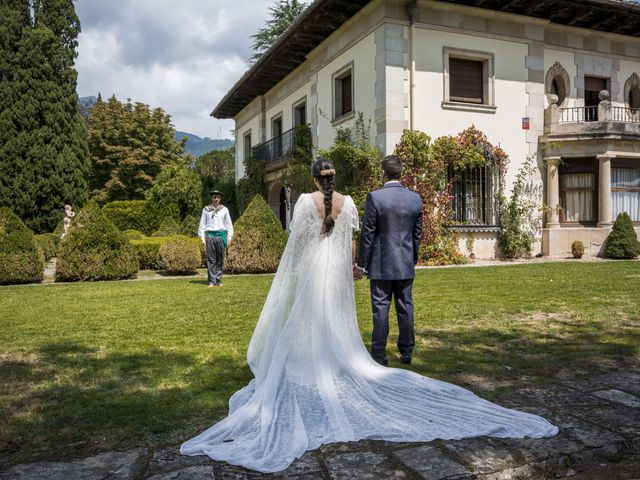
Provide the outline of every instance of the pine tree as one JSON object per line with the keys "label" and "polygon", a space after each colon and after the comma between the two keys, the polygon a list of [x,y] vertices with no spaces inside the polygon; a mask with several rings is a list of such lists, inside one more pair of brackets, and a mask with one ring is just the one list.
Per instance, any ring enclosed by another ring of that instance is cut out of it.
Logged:
{"label": "pine tree", "polygon": [[[12,208],[30,228],[39,232],[52,230],[63,215],[64,204],[80,206],[87,200],[89,164],[86,129],[78,111],[76,90],[77,78],[74,63],[80,26],[72,0],[35,0],[31,3],[12,0],[12,13],[24,19],[25,4],[29,18],[18,39],[12,78],[5,86],[10,92],[11,103],[3,114],[3,121],[14,127],[10,136],[5,135],[0,146],[0,202]],[[32,17],[28,12],[32,6]]]}
{"label": "pine tree", "polygon": [[307,7],[305,3],[298,0],[278,0],[274,6],[269,8],[269,12],[271,17],[266,23],[265,27],[259,29],[257,33],[251,36],[254,41],[252,47],[254,53],[249,60],[254,63],[268,50],[297,18],[304,12]]}
{"label": "pine tree", "polygon": [[183,155],[184,143],[174,141],[175,130],[168,115],[160,108],[151,109],[148,105],[139,102],[133,103],[129,102],[123,104],[114,95],[105,102],[100,97],[92,109],[89,121],[89,147],[91,154],[92,171],[90,182],[92,195],[98,202],[143,199],[147,190],[151,187],[163,166],[174,163]]}

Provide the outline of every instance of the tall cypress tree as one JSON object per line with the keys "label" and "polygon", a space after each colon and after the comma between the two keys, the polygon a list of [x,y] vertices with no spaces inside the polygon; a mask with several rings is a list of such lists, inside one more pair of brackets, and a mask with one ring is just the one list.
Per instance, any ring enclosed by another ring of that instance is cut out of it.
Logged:
{"label": "tall cypress tree", "polygon": [[16,113],[13,107],[17,99],[17,92],[15,74],[20,62],[18,52],[21,42],[23,30],[31,26],[29,7],[29,0],[0,0],[0,54],[0,206],[5,205],[14,209],[15,199],[14,183],[19,171],[19,162],[15,161],[18,153],[15,141],[17,134],[17,126],[14,118]]}
{"label": "tall cypress tree", "polygon": [[23,29],[18,43],[17,60],[10,86],[13,100],[6,113],[9,120],[15,127],[15,134],[0,145],[0,180],[10,194],[0,196],[0,202],[8,206],[33,229],[38,232],[52,230],[63,215],[64,204],[80,206],[88,199],[88,177],[90,166],[88,153],[86,129],[78,110],[76,87],[77,79],[74,63],[80,26],[72,0],[33,0],[29,25]]}

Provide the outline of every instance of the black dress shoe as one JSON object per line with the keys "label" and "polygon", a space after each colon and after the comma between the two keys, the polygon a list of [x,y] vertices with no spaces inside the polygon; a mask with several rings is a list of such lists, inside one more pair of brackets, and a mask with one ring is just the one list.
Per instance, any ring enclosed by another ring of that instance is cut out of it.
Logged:
{"label": "black dress shoe", "polygon": [[388,364],[388,360],[386,359],[380,359],[374,358],[374,360],[378,363],[383,366],[387,366]]}
{"label": "black dress shoe", "polygon": [[402,356],[401,359],[401,363],[404,364],[410,365],[412,361],[411,357],[407,356]]}

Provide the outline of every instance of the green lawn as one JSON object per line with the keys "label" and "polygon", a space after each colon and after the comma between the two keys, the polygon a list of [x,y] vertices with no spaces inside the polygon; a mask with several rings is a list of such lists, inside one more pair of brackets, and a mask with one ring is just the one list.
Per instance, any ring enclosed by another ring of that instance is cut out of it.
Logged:
{"label": "green lawn", "polygon": [[[269,276],[227,276],[222,289],[207,289],[201,279],[111,282],[13,287],[0,288],[0,459],[1,464],[78,456],[101,451],[154,444],[176,444],[203,430],[226,413],[228,397],[252,378],[245,361],[246,347],[273,277]],[[637,362],[640,356],[640,262],[569,262],[470,268],[420,270],[414,285],[417,343],[413,370],[433,377],[462,384],[486,397],[501,395],[518,386],[552,381],[561,369],[583,375],[624,357]],[[357,283],[358,313],[364,340],[368,344],[370,332],[370,310],[367,281]],[[394,347],[396,329],[392,329],[389,350],[392,366],[400,366]]]}

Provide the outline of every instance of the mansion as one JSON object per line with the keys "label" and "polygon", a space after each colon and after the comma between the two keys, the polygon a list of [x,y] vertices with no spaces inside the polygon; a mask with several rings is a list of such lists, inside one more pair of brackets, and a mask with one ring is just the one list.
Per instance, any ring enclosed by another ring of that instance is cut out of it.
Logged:
{"label": "mansion", "polygon": [[[336,128],[352,125],[359,112],[370,126],[371,139],[384,155],[392,153],[404,129],[422,130],[433,139],[445,135],[455,135],[473,125],[510,156],[504,182],[507,196],[519,169],[528,157],[536,154],[537,172],[532,180],[542,187],[541,207],[546,206],[542,233],[533,253],[554,256],[569,256],[574,239],[584,242],[586,256],[601,255],[613,221],[620,212],[628,212],[640,233],[640,5],[620,0],[436,0],[315,0],[269,51],[252,66],[214,108],[213,117],[235,119],[236,147],[236,181],[244,176],[244,161],[253,151],[265,163],[269,203],[286,229],[291,216],[289,195],[279,181],[298,125],[309,124],[315,150],[332,146]],[[500,256],[497,240],[499,225],[495,197],[497,187],[496,172],[490,166],[467,172],[454,187],[455,227],[459,233],[461,252],[483,258]]]}

